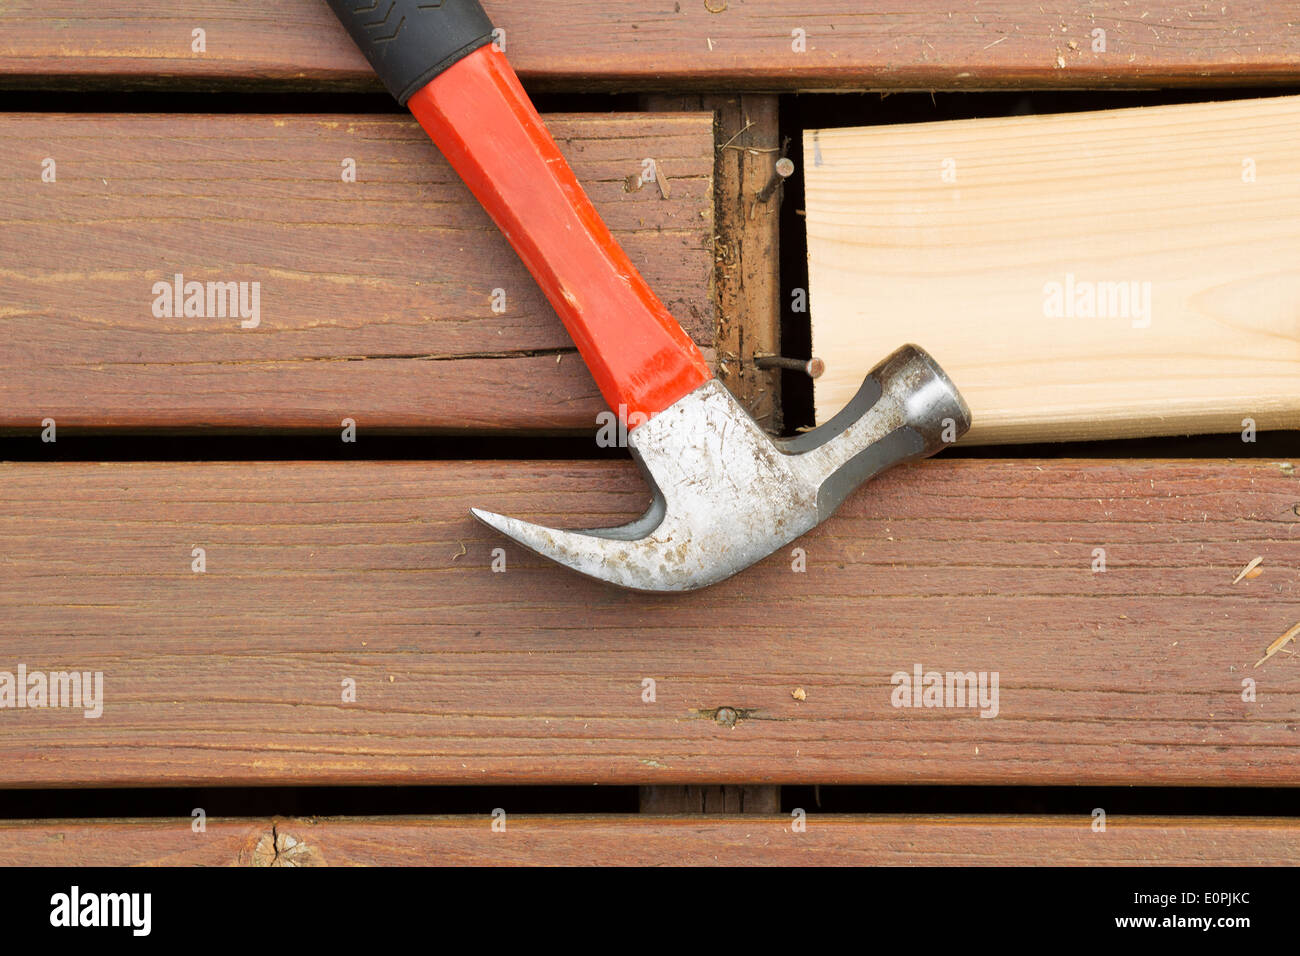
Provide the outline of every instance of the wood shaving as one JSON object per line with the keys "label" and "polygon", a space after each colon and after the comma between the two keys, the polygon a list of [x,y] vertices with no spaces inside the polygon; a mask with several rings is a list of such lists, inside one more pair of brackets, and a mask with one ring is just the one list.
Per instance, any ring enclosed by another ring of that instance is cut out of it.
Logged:
{"label": "wood shaving", "polygon": [[1254,666],[1257,668],[1276,654],[1288,643],[1295,639],[1300,633],[1300,623],[1297,623],[1279,638],[1269,645],[1264,656]]}
{"label": "wood shaving", "polygon": [[1262,556],[1257,556],[1244,567],[1238,574],[1232,583],[1235,585],[1245,578],[1257,576],[1257,574],[1251,574],[1256,570],[1263,560]]}
{"label": "wood shaving", "polygon": [[660,161],[656,161],[655,169],[656,181],[662,199],[670,199],[671,191],[667,176]]}

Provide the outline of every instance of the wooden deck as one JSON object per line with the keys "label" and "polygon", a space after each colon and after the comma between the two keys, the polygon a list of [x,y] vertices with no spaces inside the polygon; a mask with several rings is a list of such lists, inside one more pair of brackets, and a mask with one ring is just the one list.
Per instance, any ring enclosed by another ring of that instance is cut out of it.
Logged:
{"label": "wooden deck", "polygon": [[[1300,823],[1292,806],[1228,816],[1182,805],[1183,788],[1300,787],[1300,667],[1294,643],[1267,650],[1300,619],[1300,481],[1292,460],[1219,454],[1212,458],[1038,456],[942,458],[906,467],[860,490],[833,520],[743,575],[703,593],[668,599],[616,592],[571,576],[489,534],[466,514],[471,504],[571,528],[614,523],[640,512],[648,495],[629,462],[475,456],[477,438],[591,436],[602,402],[564,331],[505,242],[412,122],[398,113],[269,110],[262,94],[303,93],[318,111],[330,96],[380,89],[323,2],[286,0],[270,19],[237,2],[15,0],[0,7],[0,92],[18,106],[0,121],[0,671],[103,673],[102,716],[74,708],[0,709],[0,796],[119,787],[146,795],[163,787],[638,786],[642,813],[511,813],[503,834],[482,814],[214,815],[197,835],[180,806],[161,817],[0,813],[0,864],[558,864],[1296,864]],[[781,378],[753,365],[808,317],[791,311],[790,249],[801,248],[795,186],[757,203],[804,99],[793,91],[1300,87],[1300,2],[1215,5],[994,2],[951,13],[949,5],[703,0],[655,9],[590,0],[486,1],[529,88],[567,101],[546,119],[604,218],[724,379],[769,428],[783,425]],[[1167,810],[1112,818],[1104,834],[1076,813],[818,813],[797,829],[781,787],[836,784],[1167,787]],[[156,313],[154,285],[179,275],[196,282],[259,282],[260,318]],[[317,437],[339,431],[354,421],[359,444],[305,461],[211,460],[205,435]],[[919,707],[898,686],[917,672],[997,678],[997,697],[966,707]],[[428,461],[375,460],[364,443],[376,434],[428,442]],[[220,94],[221,112],[157,112],[174,90]],[[122,440],[130,461],[76,460],[82,437]],[[159,461],[170,435],[182,435],[188,461]],[[451,438],[468,458],[448,461],[439,442]],[[649,158],[661,180],[640,179]]]}

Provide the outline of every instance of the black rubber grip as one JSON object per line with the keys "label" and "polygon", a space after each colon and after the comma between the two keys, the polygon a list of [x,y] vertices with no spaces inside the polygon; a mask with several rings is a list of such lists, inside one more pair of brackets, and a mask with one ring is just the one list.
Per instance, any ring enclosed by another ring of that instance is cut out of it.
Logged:
{"label": "black rubber grip", "polygon": [[436,76],[473,51],[491,42],[493,26],[477,0],[329,0],[330,5],[391,93],[402,104]]}

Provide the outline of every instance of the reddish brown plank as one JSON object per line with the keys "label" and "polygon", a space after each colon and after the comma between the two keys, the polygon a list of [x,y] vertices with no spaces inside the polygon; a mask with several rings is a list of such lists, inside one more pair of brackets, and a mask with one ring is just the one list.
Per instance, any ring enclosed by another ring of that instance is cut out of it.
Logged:
{"label": "reddish brown plank", "polygon": [[125,865],[327,866],[462,865],[689,865],[712,866],[777,865],[1031,865],[1294,866],[1300,859],[1300,824],[1293,818],[1109,817],[1104,833],[1094,830],[1091,817],[999,816],[888,816],[808,815],[804,831],[794,828],[791,816],[544,816],[512,815],[507,810],[502,831],[489,816],[229,820],[209,820],[204,833],[193,833],[191,819],[0,822],[0,865],[120,866]]}
{"label": "reddish brown plank", "polygon": [[[525,79],[539,84],[630,88],[717,87],[760,89],[1152,86],[1292,82],[1300,72],[1300,4],[1293,0],[1190,5],[1161,0],[1138,5],[1120,0],[1049,0],[1034,4],[997,0],[970,6],[923,0],[905,4],[843,0],[810,0],[796,5],[780,0],[692,0],[651,6],[590,0],[483,0],[504,36],[508,53]],[[9,85],[95,82],[148,86],[190,80],[379,89],[364,62],[322,0],[285,0],[272,11],[233,0],[106,0],[90,5],[72,0],[11,0],[0,9],[0,74]],[[206,52],[194,53],[194,29],[206,30]],[[1093,52],[1095,29],[1105,30],[1105,52]],[[797,47],[795,30],[807,31],[802,50]]]}
{"label": "reddish brown plank", "polygon": [[[264,834],[270,834],[273,821],[229,820],[207,820],[203,832],[193,831],[194,818],[185,819],[0,821],[0,866],[219,866],[252,865],[253,854]],[[263,845],[274,860],[274,837]]]}
{"label": "reddish brown plank", "polygon": [[[592,429],[603,403],[564,329],[509,245],[414,122],[399,116],[87,116],[22,114],[0,120],[0,428],[36,432],[46,417],[64,427],[339,428],[346,417],[363,429]],[[714,144],[709,114],[552,116],[549,123],[598,208],[656,290],[700,344],[711,348],[716,321],[711,300]],[[198,282],[258,282],[257,327],[243,329],[240,315],[157,316],[155,283],[173,283],[176,273]],[[668,187],[636,187],[646,158],[655,158]],[[356,161],[356,183],[342,181],[346,158]],[[42,181],[42,163],[53,159],[55,182]]]}
{"label": "reddish brown plank", "polygon": [[[1300,618],[1300,490],[1292,467],[1267,462],[938,460],[892,472],[855,495],[835,518],[801,541],[808,570],[794,574],[788,549],[715,589],[678,597],[635,596],[576,578],[493,537],[466,515],[473,504],[565,527],[603,526],[640,512],[647,496],[632,468],[618,463],[12,464],[0,466],[0,670],[103,672],[103,716],[70,709],[0,709],[0,781],[7,785],[616,783],[641,785],[744,783],[1300,784],[1300,662],[1288,647],[1257,668],[1266,647]],[[999,673],[999,713],[892,706],[892,674],[923,670]],[[1264,573],[1234,585],[1236,573],[1257,555]],[[206,573],[192,572],[193,548],[205,548]],[[491,571],[494,548],[504,548],[506,573]],[[1106,549],[1107,572],[1093,573],[1095,548]],[[343,702],[341,687],[355,680],[357,701]],[[1255,700],[1243,701],[1244,679],[1252,679]]]}

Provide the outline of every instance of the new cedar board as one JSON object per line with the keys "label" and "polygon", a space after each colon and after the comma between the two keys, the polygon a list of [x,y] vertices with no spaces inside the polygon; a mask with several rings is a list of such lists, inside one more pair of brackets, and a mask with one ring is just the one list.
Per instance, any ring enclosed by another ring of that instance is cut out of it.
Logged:
{"label": "new cedar board", "polygon": [[808,131],[804,143],[813,346],[828,368],[816,385],[817,420],[832,416],[858,389],[863,369],[909,340],[931,351],[962,392],[974,413],[968,442],[1027,442],[1229,432],[1300,428],[1300,96],[1174,106]]}

